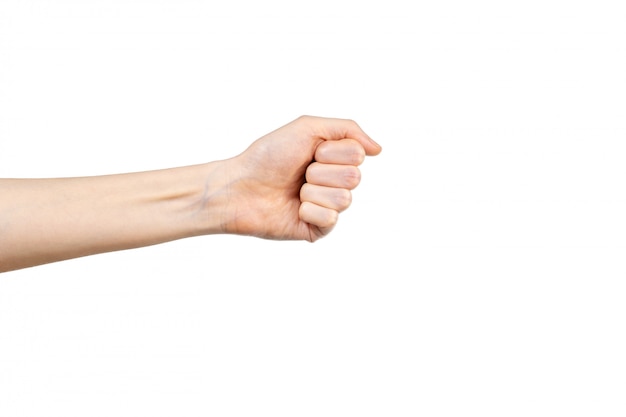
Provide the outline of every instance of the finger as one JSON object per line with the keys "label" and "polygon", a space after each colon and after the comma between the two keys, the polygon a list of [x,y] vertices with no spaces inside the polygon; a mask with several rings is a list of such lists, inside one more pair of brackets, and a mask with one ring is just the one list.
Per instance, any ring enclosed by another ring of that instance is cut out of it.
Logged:
{"label": "finger", "polygon": [[308,183],[305,183],[302,187],[300,193],[300,198],[302,202],[310,202],[320,206],[335,210],[339,212],[343,211],[350,206],[352,199],[352,195],[350,191],[346,189],[321,186]]}
{"label": "finger", "polygon": [[343,139],[336,141],[323,141],[317,148],[315,154],[315,160],[321,163],[350,165],[359,166],[364,160],[366,155],[363,146],[357,141],[353,139]]}
{"label": "finger", "polygon": [[336,225],[338,218],[338,212],[335,210],[320,206],[310,202],[303,202],[300,207],[299,212],[299,216],[302,221],[326,230],[327,232]]}
{"label": "finger", "polygon": [[347,119],[325,118],[310,116],[304,116],[299,119],[310,122],[315,132],[317,132],[317,136],[325,140],[338,140],[350,138],[355,140],[361,144],[364,148],[366,155],[378,155],[382,150],[381,146],[368,136],[355,121]]}
{"label": "finger", "polygon": [[350,190],[356,188],[360,182],[361,174],[358,167],[351,165],[346,165],[326,164],[315,162],[308,166],[305,176],[307,183],[329,187],[342,188]]}

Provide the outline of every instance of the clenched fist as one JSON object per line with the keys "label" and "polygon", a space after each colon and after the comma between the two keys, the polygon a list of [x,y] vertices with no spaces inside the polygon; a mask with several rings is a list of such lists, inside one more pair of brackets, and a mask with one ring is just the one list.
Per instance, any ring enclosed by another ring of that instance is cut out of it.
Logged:
{"label": "clenched fist", "polygon": [[223,230],[228,233],[244,234],[273,239],[302,239],[314,241],[329,233],[337,222],[338,214],[351,204],[351,192],[359,183],[361,178],[358,166],[364,161],[366,155],[377,155],[382,149],[354,121],[348,120],[303,116],[257,140],[245,152],[229,161],[232,182],[229,206],[231,218]]}

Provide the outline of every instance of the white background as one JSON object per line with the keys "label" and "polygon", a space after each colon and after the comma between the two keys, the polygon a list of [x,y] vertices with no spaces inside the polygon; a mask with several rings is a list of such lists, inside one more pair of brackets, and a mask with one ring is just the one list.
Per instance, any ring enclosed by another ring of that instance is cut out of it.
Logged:
{"label": "white background", "polygon": [[16,271],[0,275],[0,416],[573,416],[625,416],[626,408],[626,15],[617,1],[278,2],[73,0],[69,1],[4,0],[0,2],[0,177],[48,177],[93,175],[173,167],[234,156],[259,137],[303,114],[355,119],[385,150],[362,165],[363,181],[333,234],[317,243],[267,241],[235,236],[209,236]]}

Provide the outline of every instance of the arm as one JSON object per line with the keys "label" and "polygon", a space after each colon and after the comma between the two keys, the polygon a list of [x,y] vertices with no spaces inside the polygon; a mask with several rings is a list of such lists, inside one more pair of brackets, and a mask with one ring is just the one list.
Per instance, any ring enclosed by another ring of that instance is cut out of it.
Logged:
{"label": "arm", "polygon": [[231,159],[184,167],[145,172],[80,178],[34,179],[0,179],[0,272],[99,253],[151,245],[193,236],[224,233],[248,235],[271,239],[294,239],[314,241],[329,233],[337,221],[338,214],[350,205],[350,191],[361,181],[358,168],[365,156],[378,154],[381,149],[351,120],[301,117],[254,142],[246,151]]}

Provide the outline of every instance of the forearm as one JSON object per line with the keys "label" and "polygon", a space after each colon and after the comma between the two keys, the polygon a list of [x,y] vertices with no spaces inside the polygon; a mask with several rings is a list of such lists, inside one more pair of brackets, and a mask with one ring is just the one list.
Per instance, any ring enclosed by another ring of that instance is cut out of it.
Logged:
{"label": "forearm", "polygon": [[220,213],[226,199],[226,185],[219,172],[220,162],[147,172],[91,177],[51,179],[0,179],[0,272],[99,253],[151,245],[182,238],[220,232]]}
{"label": "forearm", "polygon": [[354,121],[303,116],[255,141],[242,153],[230,159],[192,166],[136,173],[92,177],[49,179],[0,179],[0,272],[94,254],[151,245],[204,234],[229,233],[270,239],[315,241],[328,234],[335,225],[339,213],[350,205],[352,191],[360,181],[359,166],[366,155],[377,155],[382,150]]}

